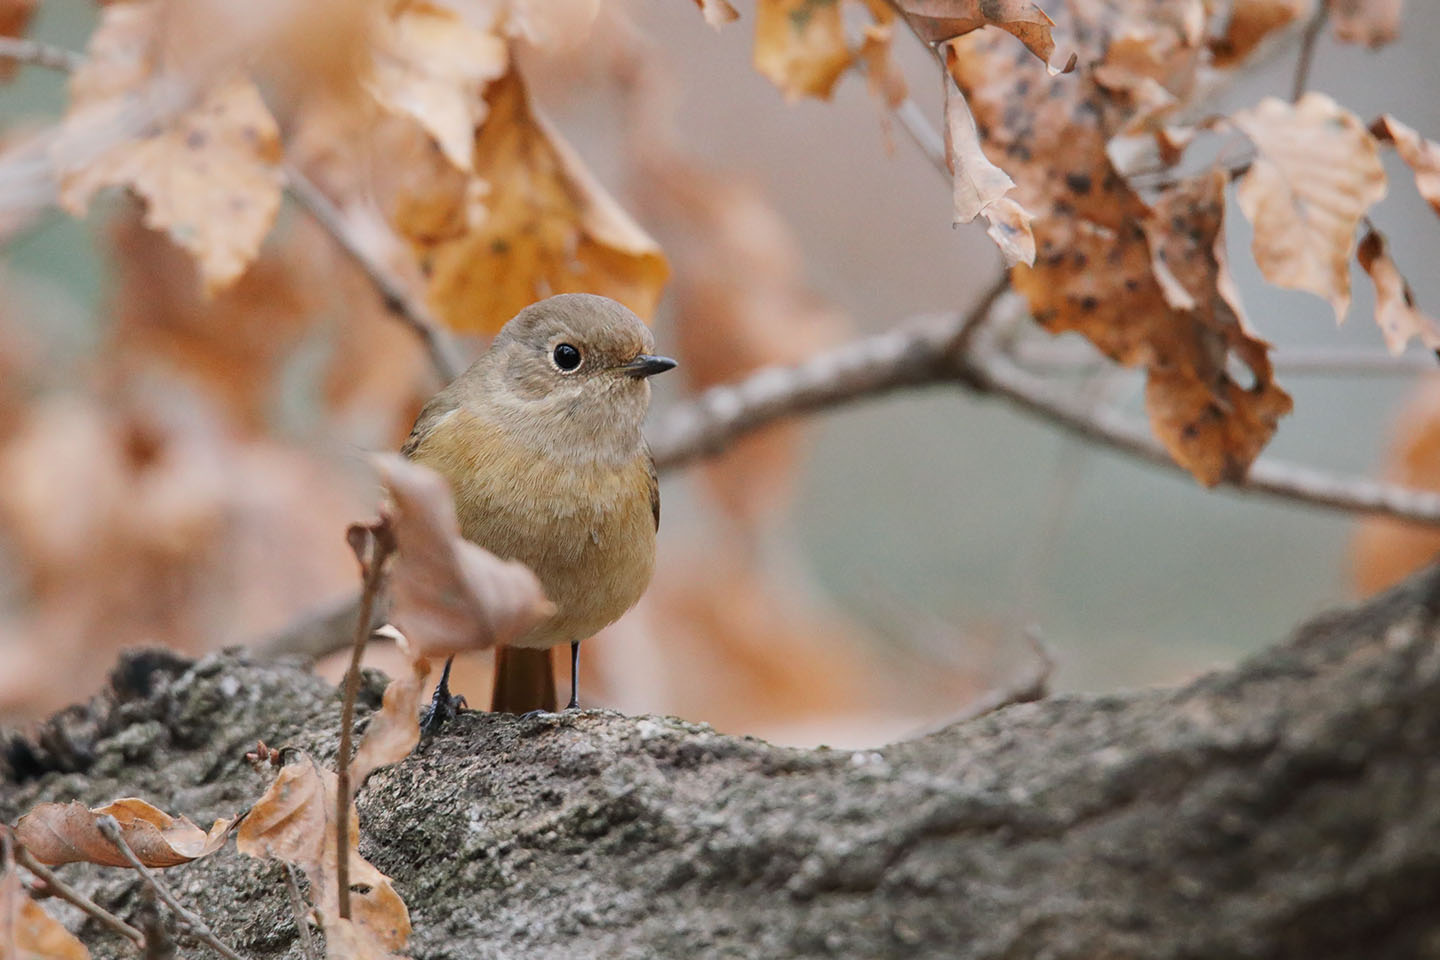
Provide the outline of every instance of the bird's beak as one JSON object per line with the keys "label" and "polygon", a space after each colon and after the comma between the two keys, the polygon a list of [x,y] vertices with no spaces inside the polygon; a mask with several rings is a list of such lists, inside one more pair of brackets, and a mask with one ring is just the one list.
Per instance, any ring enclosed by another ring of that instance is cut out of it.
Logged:
{"label": "bird's beak", "polygon": [[618,368],[628,376],[638,379],[649,377],[672,369],[677,366],[677,362],[670,358],[662,356],[641,354]]}

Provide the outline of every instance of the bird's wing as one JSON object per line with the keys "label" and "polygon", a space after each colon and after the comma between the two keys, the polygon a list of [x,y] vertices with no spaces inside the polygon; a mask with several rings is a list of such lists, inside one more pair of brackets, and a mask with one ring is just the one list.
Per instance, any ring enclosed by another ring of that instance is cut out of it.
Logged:
{"label": "bird's wing", "polygon": [[407,439],[400,449],[403,456],[412,457],[431,430],[436,424],[458,408],[458,399],[447,389],[439,392],[426,403],[417,418]]}

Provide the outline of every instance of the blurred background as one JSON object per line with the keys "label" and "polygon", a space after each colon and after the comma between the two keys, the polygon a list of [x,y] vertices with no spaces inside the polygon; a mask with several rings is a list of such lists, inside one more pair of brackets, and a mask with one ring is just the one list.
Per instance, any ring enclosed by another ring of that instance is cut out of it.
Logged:
{"label": "blurred background", "polygon": [[[658,576],[643,604],[586,649],[586,705],[670,714],[790,744],[878,745],[945,721],[985,692],[1034,670],[1030,630],[1054,652],[1057,691],[1102,691],[1178,682],[1276,641],[1307,616],[1380,587],[1439,549],[1440,541],[1314,509],[1221,492],[1088,446],[1003,406],[951,388],[894,394],[766,432],[714,464],[665,477]],[[373,513],[378,494],[363,452],[397,447],[434,382],[412,336],[388,315],[368,282],[305,213],[287,204],[259,259],[233,289],[207,300],[187,255],[141,223],[138,203],[112,190],[81,221],[52,208],[9,228],[0,256],[0,722],[24,723],[96,691],[119,648],[154,643],[193,653],[262,639],[356,590],[344,527]],[[670,258],[672,276],[653,322],[660,348],[682,360],[681,374],[657,380],[656,415],[692,391],[924,313],[970,306],[999,273],[999,257],[980,225],[952,229],[949,187],[854,75],[841,80],[832,102],[789,102],[750,66],[754,8],[718,33],[685,1],[607,3],[587,43],[523,59],[535,101]],[[1437,484],[1440,447],[1422,437],[1435,381],[1415,364],[1362,373],[1285,369],[1277,376],[1296,402],[1266,454],[1339,471]],[[1399,42],[1374,53],[1321,36],[1311,83],[1367,119],[1389,111],[1431,138],[1440,136],[1439,5],[1410,3]],[[1286,350],[1383,354],[1369,282],[1357,271],[1351,319],[1339,330],[1325,301],[1266,285],[1252,262],[1245,218],[1229,216],[1230,260],[1256,332]],[[1374,214],[1422,305],[1440,306],[1440,276],[1431,270],[1440,228],[1404,168],[1387,156],[1391,193]],[[65,75],[27,66],[0,87],[1,135],[14,144],[67,107]],[[1292,36],[1221,93],[1217,114],[1289,92],[1297,46]],[[98,16],[90,0],[41,0],[27,35],[82,51]],[[901,35],[895,51],[919,107],[939,125],[942,92],[928,53]],[[1107,396],[1141,416],[1139,376],[1117,371]],[[484,658],[461,669],[458,688],[486,702]]]}

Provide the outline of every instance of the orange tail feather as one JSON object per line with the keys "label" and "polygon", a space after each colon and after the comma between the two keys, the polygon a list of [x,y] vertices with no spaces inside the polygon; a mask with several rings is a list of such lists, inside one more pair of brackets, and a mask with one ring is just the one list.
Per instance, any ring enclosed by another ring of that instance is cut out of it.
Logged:
{"label": "orange tail feather", "polygon": [[491,707],[491,711],[521,714],[534,710],[556,711],[557,702],[555,675],[550,649],[502,647],[496,651],[494,682]]}

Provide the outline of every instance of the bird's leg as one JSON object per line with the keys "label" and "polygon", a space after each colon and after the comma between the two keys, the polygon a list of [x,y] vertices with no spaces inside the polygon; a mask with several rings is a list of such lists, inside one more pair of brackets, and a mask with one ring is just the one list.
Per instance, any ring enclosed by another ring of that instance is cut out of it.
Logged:
{"label": "bird's leg", "polygon": [[571,694],[566,709],[578,709],[578,670],[580,642],[574,640],[571,644]]}
{"label": "bird's leg", "polygon": [[451,695],[448,684],[453,660],[453,655],[446,661],[441,677],[433,694],[431,702],[422,712],[420,720],[421,737],[430,737],[445,723],[454,717],[468,705],[463,695]]}

